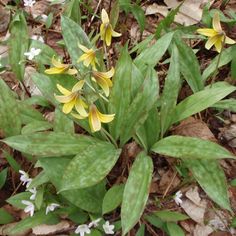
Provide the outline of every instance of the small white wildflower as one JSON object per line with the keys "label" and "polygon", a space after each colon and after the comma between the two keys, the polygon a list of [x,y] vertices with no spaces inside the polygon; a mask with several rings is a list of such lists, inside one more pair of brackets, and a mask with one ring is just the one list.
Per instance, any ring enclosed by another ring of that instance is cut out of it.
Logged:
{"label": "small white wildflower", "polygon": [[42,36],[38,35],[32,35],[31,39],[34,40],[40,41],[40,42],[44,43],[44,40]]}
{"label": "small white wildflower", "polygon": [[22,204],[26,205],[25,209],[24,210],[25,213],[30,213],[31,218],[34,214],[35,207],[33,203],[29,201],[24,200],[20,201],[22,202]]}
{"label": "small white wildflower", "polygon": [[33,7],[33,5],[37,2],[34,0],[23,0],[24,2],[24,6],[27,7]]}
{"label": "small white wildflower", "polygon": [[181,191],[177,191],[179,192],[176,192],[174,199],[174,201],[175,201],[177,205],[181,205],[182,203],[183,202],[181,198],[183,195]]}
{"label": "small white wildflower", "polygon": [[98,218],[98,219],[91,221],[88,226],[89,228],[94,227],[96,227],[100,224],[98,224],[101,220],[101,218]]}
{"label": "small white wildflower", "polygon": [[44,14],[41,15],[41,20],[42,22],[46,22],[48,18],[48,16]]}
{"label": "small white wildflower", "polygon": [[36,188],[35,187],[31,189],[29,189],[29,193],[30,192],[33,194],[30,196],[30,200],[35,200],[37,192]]}
{"label": "small white wildflower", "polygon": [[84,224],[83,224],[81,225],[80,225],[76,228],[75,233],[76,234],[80,234],[80,236],[84,236],[86,234],[90,234],[91,232],[91,230],[90,230],[88,225]]}
{"label": "small white wildflower", "polygon": [[116,227],[108,222],[110,221],[106,221],[104,225],[103,223],[103,228],[105,233],[108,234],[114,234],[114,227]]}
{"label": "small white wildflower", "polygon": [[31,177],[30,179],[29,177],[27,184],[26,183],[26,187],[27,189],[30,185],[32,181]]}
{"label": "small white wildflower", "polygon": [[49,204],[46,208],[46,215],[50,212],[54,211],[54,210],[60,206],[61,205],[54,203]]}
{"label": "small white wildflower", "polygon": [[41,49],[39,49],[31,48],[29,52],[25,52],[24,54],[28,59],[29,60],[33,60],[35,56],[39,55],[41,51]]}
{"label": "small white wildflower", "polygon": [[31,179],[30,179],[28,174],[24,171],[23,170],[19,170],[20,175],[21,173],[20,180],[20,181],[24,183],[21,183],[24,185],[31,181]]}

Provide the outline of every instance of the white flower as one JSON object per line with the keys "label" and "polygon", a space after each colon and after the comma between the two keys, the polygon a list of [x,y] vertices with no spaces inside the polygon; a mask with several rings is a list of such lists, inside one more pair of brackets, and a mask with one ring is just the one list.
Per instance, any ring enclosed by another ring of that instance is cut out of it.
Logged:
{"label": "white flower", "polygon": [[34,57],[40,54],[41,50],[42,49],[39,49],[31,48],[29,52],[25,52],[24,55],[27,56],[28,60],[30,60],[34,59]]}
{"label": "white flower", "polygon": [[32,179],[30,177],[27,182],[26,187],[27,189],[29,187],[32,181]]}
{"label": "white flower", "polygon": [[47,15],[43,14],[41,16],[41,21],[46,22],[48,17]]}
{"label": "white flower", "polygon": [[115,226],[114,225],[110,225],[109,221],[106,221],[104,225],[103,223],[103,228],[105,233],[108,234],[114,234],[114,228]]}
{"label": "white flower", "polygon": [[54,203],[49,204],[46,208],[46,215],[50,212],[54,211],[54,210],[60,206],[61,205]]}
{"label": "white flower", "polygon": [[22,204],[26,205],[25,209],[24,210],[25,213],[28,213],[29,211],[31,218],[34,214],[35,207],[34,204],[32,202],[24,200],[20,201],[22,202]]}
{"label": "white flower", "polygon": [[88,225],[84,224],[83,224],[81,225],[80,225],[76,228],[75,233],[76,234],[80,234],[80,236],[84,236],[86,234],[90,234],[91,232],[91,230],[90,230]]}
{"label": "white flower", "polygon": [[182,200],[181,198],[183,195],[181,191],[177,191],[179,192],[176,192],[174,199],[177,205],[181,205],[183,201]]}
{"label": "white flower", "polygon": [[44,40],[42,36],[38,35],[32,35],[31,39],[39,41],[43,43],[44,43]]}
{"label": "white flower", "polygon": [[23,0],[24,2],[24,6],[27,7],[31,7],[37,2],[34,0]]}
{"label": "white flower", "polygon": [[30,179],[29,176],[25,171],[21,170],[19,170],[20,175],[21,173],[20,180],[22,182],[24,183],[22,183],[23,185],[27,184],[27,183],[32,181],[31,177]]}
{"label": "white flower", "polygon": [[100,224],[98,224],[101,220],[101,218],[98,218],[98,219],[91,221],[88,226],[89,228],[94,227],[96,227]]}
{"label": "white flower", "polygon": [[35,187],[31,189],[29,189],[29,193],[30,192],[33,194],[30,196],[30,200],[35,200],[37,192],[36,188]]}

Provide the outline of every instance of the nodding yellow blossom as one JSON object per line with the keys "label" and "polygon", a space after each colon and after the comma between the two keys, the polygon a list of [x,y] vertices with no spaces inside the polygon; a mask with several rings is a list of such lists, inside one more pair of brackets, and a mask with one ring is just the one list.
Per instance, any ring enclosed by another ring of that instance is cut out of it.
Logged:
{"label": "nodding yellow blossom", "polygon": [[108,72],[103,72],[93,71],[92,74],[92,79],[101,87],[104,92],[106,96],[109,96],[109,88],[113,85],[111,80],[110,79],[114,74],[115,71],[113,67],[112,66],[111,70],[107,71]]}
{"label": "nodding yellow blossom", "polygon": [[55,59],[55,57],[53,57],[51,63],[52,61],[52,63],[54,67],[49,68],[51,69],[46,69],[45,72],[47,74],[66,74],[73,75],[77,74],[77,70],[75,69],[70,69],[70,65],[61,63],[61,62]]}
{"label": "nodding yellow blossom", "polygon": [[226,36],[225,32],[223,31],[221,26],[220,21],[219,13],[215,13],[213,17],[213,19],[212,24],[213,28],[206,28],[198,29],[197,31],[198,33],[203,35],[209,37],[205,45],[205,48],[209,50],[214,44],[215,47],[217,52],[221,52],[223,44],[234,44],[235,42],[234,40]]}
{"label": "nodding yellow blossom", "polygon": [[99,64],[97,59],[96,56],[95,49],[94,51],[91,47],[91,49],[89,49],[86,47],[80,44],[78,44],[79,48],[85,53],[81,55],[77,62],[79,63],[79,62],[83,61],[83,64],[87,67],[91,64],[94,69],[96,68],[96,64]]}
{"label": "nodding yellow blossom", "polygon": [[87,104],[84,102],[80,93],[80,91],[82,88],[84,84],[84,80],[82,80],[80,81],[74,85],[71,91],[68,90],[62,86],[58,84],[57,85],[58,90],[64,95],[54,95],[57,101],[64,104],[63,107],[62,111],[66,114],[70,113],[75,106],[76,111],[83,117],[87,117],[88,115],[87,111],[84,109],[88,108]]}
{"label": "nodding yellow blossom", "polygon": [[115,114],[103,114],[98,111],[97,107],[93,104],[89,106],[89,116],[88,114],[90,129],[91,127],[92,132],[96,132],[100,130],[101,128],[101,123],[107,123],[111,122],[114,118]]}
{"label": "nodding yellow blossom", "polygon": [[114,31],[110,22],[107,12],[106,13],[105,9],[102,9],[102,12],[101,17],[102,23],[100,27],[100,34],[101,40],[105,41],[106,45],[109,46],[111,45],[111,41],[112,37],[117,37],[121,36],[121,34],[117,32]]}

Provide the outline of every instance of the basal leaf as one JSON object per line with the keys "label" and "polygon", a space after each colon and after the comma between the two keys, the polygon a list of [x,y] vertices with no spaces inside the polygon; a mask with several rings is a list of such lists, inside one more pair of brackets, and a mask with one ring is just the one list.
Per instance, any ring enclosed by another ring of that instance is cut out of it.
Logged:
{"label": "basal leaf", "polygon": [[233,111],[231,112],[236,112],[236,100],[233,98],[229,99],[225,99],[220,101],[216,103],[211,106],[212,107],[219,109],[223,109]]}
{"label": "basal leaf", "polygon": [[135,161],[132,167],[127,181],[125,185],[122,204],[121,209],[121,217],[122,231],[122,235],[126,235],[129,231],[138,221],[142,214],[145,207],[146,201],[147,203],[149,193],[149,189],[151,181],[153,169],[153,164],[151,158],[143,152],[137,156]]}
{"label": "basal leaf", "polygon": [[180,226],[175,223],[171,222],[167,222],[166,227],[167,225],[167,229],[169,233],[169,236],[185,236],[185,234],[183,230]]}
{"label": "basal leaf", "polygon": [[64,10],[64,15],[69,18],[75,22],[80,25],[81,23],[81,19],[80,4],[80,0],[73,0],[67,3],[65,11]]}
{"label": "basal leaf", "polygon": [[185,220],[190,218],[188,216],[181,213],[167,210],[163,210],[161,211],[156,211],[154,214],[162,220],[165,221],[171,222],[175,222]]}
{"label": "basal leaf", "polygon": [[145,13],[141,6],[137,5],[138,4],[133,4],[131,8],[131,11],[138,23],[140,28],[140,31],[143,32],[145,28],[146,19],[145,18]]}
{"label": "basal leaf", "polygon": [[154,144],[151,150],[159,154],[173,157],[177,158],[188,159],[206,159],[210,160],[228,158],[236,158],[231,153],[219,145],[213,142],[196,138],[173,135],[168,137],[167,137]]}
{"label": "basal leaf", "polygon": [[48,123],[50,122],[44,121],[34,121],[28,124],[23,127],[21,132],[23,135],[26,134],[30,134],[40,131],[46,131],[52,128],[52,124]]}
{"label": "basal leaf", "polygon": [[54,127],[54,131],[57,132],[62,132],[69,133],[73,134],[74,132],[74,124],[72,120],[62,112],[58,109],[55,110]]}
{"label": "basal leaf", "polygon": [[0,225],[3,224],[3,225],[6,224],[10,223],[14,221],[14,217],[3,208],[0,208]]}

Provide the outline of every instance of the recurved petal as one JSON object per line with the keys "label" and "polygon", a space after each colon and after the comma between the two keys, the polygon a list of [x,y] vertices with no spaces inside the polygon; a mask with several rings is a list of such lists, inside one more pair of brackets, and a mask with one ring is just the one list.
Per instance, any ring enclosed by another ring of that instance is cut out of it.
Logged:
{"label": "recurved petal", "polygon": [[100,29],[100,34],[101,40],[105,40],[105,28],[104,24],[101,24]]}
{"label": "recurved petal", "polygon": [[67,114],[71,112],[75,104],[75,101],[77,100],[74,99],[68,103],[65,103],[63,106],[63,110],[62,108],[63,113]]}
{"label": "recurved petal", "polygon": [[85,82],[84,80],[81,80],[75,84],[72,89],[72,92],[76,92],[82,89],[83,86]]}
{"label": "recurved petal", "polygon": [[67,66],[67,65],[62,63],[54,58],[56,57],[54,56],[53,56],[51,61],[54,66],[58,68],[63,68]]}
{"label": "recurved petal", "polygon": [[107,46],[110,46],[111,45],[112,33],[112,29],[111,31],[110,27],[106,29],[105,36],[105,41]]}
{"label": "recurved petal", "polygon": [[68,90],[59,84],[56,85],[58,90],[64,95],[66,95],[66,96],[71,94],[71,91]]}
{"label": "recurved petal", "polygon": [[71,101],[72,99],[73,101],[73,94],[71,94],[67,96],[61,96],[54,94],[55,99],[59,102],[62,103],[67,103]]}
{"label": "recurved petal", "polygon": [[218,32],[222,32],[222,30],[220,22],[220,17],[218,12],[216,12],[213,17],[212,26],[213,24],[213,29],[217,31]]}
{"label": "recurved petal", "polygon": [[89,118],[89,124],[92,131],[93,132],[99,131],[101,128],[101,123],[99,119],[98,112],[97,114],[97,109],[95,105],[91,105],[90,107]]}
{"label": "recurved petal", "polygon": [[47,74],[61,74],[65,72],[66,68],[62,68],[52,67],[53,68],[46,69],[44,72]]}
{"label": "recurved petal", "polygon": [[199,29],[196,31],[200,34],[201,34],[205,36],[212,37],[218,34],[214,29],[206,28],[201,28],[203,29]]}
{"label": "recurved petal", "polygon": [[226,36],[225,37],[225,43],[228,44],[235,44],[236,43],[235,40],[232,39]]}
{"label": "recurved petal", "polygon": [[109,71],[105,72],[102,72],[103,77],[108,78],[114,77],[113,76],[115,72],[115,70],[113,66]]}
{"label": "recurved petal", "polygon": [[89,49],[83,45],[82,45],[78,43],[78,46],[83,52],[88,53],[89,51]]}
{"label": "recurved petal", "polygon": [[121,35],[122,34],[117,32],[113,30],[112,31],[112,36],[115,37],[120,37]]}
{"label": "recurved petal", "polygon": [[102,9],[101,18],[101,19],[103,23],[104,24],[108,24],[109,22],[109,18],[107,13],[105,9]]}
{"label": "recurved petal", "polygon": [[83,105],[83,101],[79,98],[80,99],[77,99],[75,106],[75,108],[79,114],[83,117],[87,117],[88,115],[88,114]]}
{"label": "recurved petal", "polygon": [[100,78],[102,77],[98,77],[95,79],[98,84],[102,89],[107,97],[109,96],[109,87],[107,81],[108,80],[110,79]]}
{"label": "recurved petal", "polygon": [[215,43],[214,45],[216,49],[217,52],[220,53],[222,49],[222,43],[221,39],[218,39]]}
{"label": "recurved petal", "polygon": [[216,41],[220,39],[220,38],[217,34],[216,36],[210,37],[207,41],[205,45],[205,48],[209,50],[216,42]]}
{"label": "recurved petal", "polygon": [[76,118],[79,119],[84,119],[88,116],[84,117],[78,114],[72,112],[71,115]]}
{"label": "recurved petal", "polygon": [[73,75],[77,74],[79,72],[75,69],[68,69],[67,71],[66,69],[66,74]]}
{"label": "recurved petal", "polygon": [[102,123],[108,123],[112,121],[114,119],[115,115],[116,114],[103,114],[98,111],[97,111],[99,118]]}

